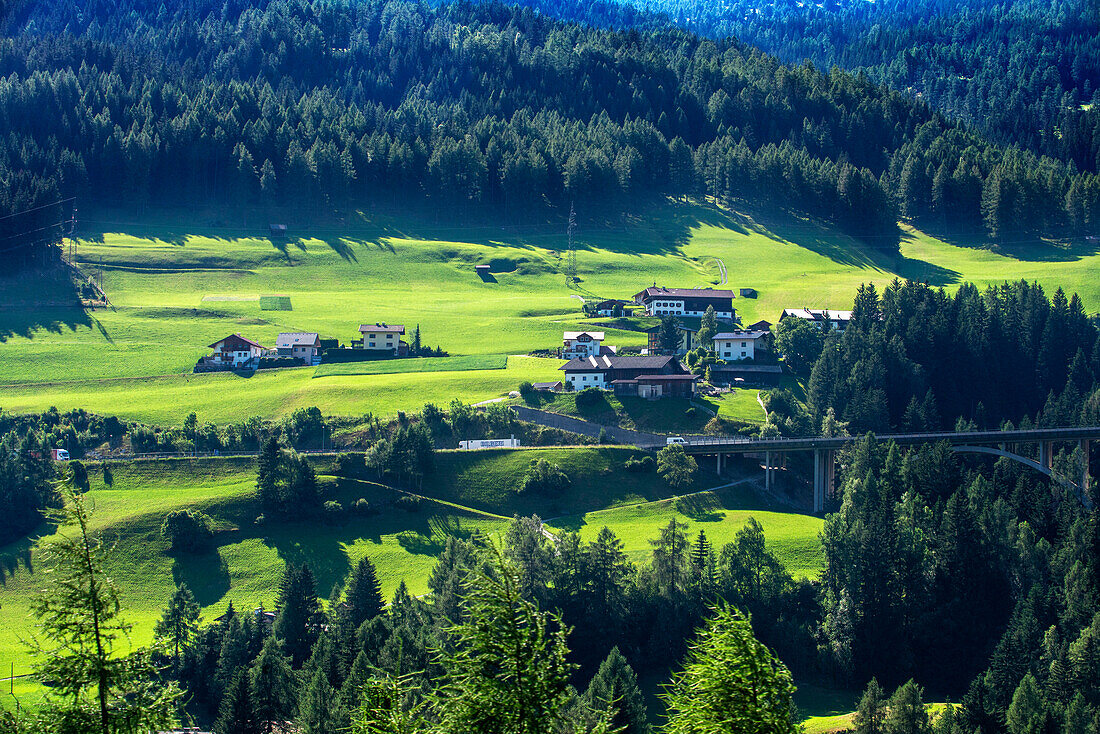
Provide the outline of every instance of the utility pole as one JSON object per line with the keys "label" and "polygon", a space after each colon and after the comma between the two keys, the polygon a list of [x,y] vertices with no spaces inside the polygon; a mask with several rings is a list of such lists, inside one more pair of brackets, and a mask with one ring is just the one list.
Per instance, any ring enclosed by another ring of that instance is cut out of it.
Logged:
{"label": "utility pole", "polygon": [[575,244],[576,218],[573,203],[571,202],[567,231],[568,241],[568,249],[566,267],[566,275],[567,285],[571,285],[575,283],[577,278],[576,255]]}

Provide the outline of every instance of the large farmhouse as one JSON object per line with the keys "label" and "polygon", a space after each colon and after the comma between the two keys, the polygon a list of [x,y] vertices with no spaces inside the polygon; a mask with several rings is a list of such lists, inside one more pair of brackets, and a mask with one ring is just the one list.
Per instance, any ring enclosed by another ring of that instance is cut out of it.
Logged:
{"label": "large farmhouse", "polygon": [[400,356],[407,353],[408,345],[399,338],[405,334],[405,326],[398,324],[374,323],[376,324],[364,324],[359,327],[361,338],[354,346],[366,350],[373,350],[387,353],[393,356]]}
{"label": "large farmhouse", "polygon": [[673,315],[678,316],[702,316],[709,306],[713,307],[716,317],[733,321],[735,312],[732,303],[735,294],[730,290],[719,290],[710,288],[696,289],[669,288],[654,286],[635,294],[634,300],[645,309],[646,313],[651,316]]}
{"label": "large farmhouse", "polygon": [[852,311],[841,311],[822,309],[793,308],[783,310],[780,321],[786,318],[796,318],[812,324],[818,328],[823,330],[827,328],[840,332],[844,331],[851,319]]}
{"label": "large farmhouse", "polygon": [[699,377],[688,372],[674,356],[610,356],[604,355],[596,357],[576,358],[561,367],[565,374],[564,383],[576,390],[592,387],[613,390],[616,394],[635,395],[654,398],[670,395],[679,396],[690,396],[694,394],[695,384]]}
{"label": "large farmhouse", "polygon": [[214,351],[213,355],[205,360],[213,367],[230,368],[234,369],[250,366],[253,360],[259,360],[265,350],[263,346],[238,334],[233,334],[213,344],[209,345]]}

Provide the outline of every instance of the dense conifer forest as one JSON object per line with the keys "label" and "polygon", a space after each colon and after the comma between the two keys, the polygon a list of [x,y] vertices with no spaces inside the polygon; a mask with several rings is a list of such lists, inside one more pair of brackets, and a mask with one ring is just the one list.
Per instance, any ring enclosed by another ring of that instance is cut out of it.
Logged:
{"label": "dense conifer forest", "polygon": [[197,2],[167,5],[142,1],[10,3],[0,44],[0,121],[7,132],[0,153],[4,214],[63,196],[140,210],[150,206],[278,207],[307,213],[423,199],[459,212],[474,209],[512,220],[573,200],[589,202],[607,216],[641,209],[656,197],[710,196],[724,201],[751,200],[823,217],[888,252],[897,248],[897,216],[958,234],[985,234],[997,239],[1084,233],[1100,218],[1100,182],[1057,159],[989,143],[904,94],[889,91],[864,77],[785,64],[734,39],[708,40],[674,28],[615,30],[556,20],[531,10],[497,4],[429,6],[413,2]]}
{"label": "dense conifer forest", "polygon": [[[838,67],[866,74],[871,80],[914,95],[953,119],[962,120],[1000,144],[1014,145],[1073,163],[1080,170],[1095,172],[1100,164],[1100,85],[1100,16],[1094,3],[1076,0],[1054,2],[949,0],[805,3],[783,0],[762,3],[751,0],[729,0],[720,4],[690,0],[638,0],[632,5],[659,12],[678,25],[710,37],[733,36],[793,64],[808,59],[820,68]],[[573,5],[561,2],[559,10],[568,14]]]}

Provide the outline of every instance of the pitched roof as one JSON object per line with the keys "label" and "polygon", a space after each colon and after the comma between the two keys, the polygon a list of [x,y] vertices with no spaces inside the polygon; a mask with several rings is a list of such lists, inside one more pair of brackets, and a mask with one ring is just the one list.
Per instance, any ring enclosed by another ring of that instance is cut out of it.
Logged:
{"label": "pitched roof", "polygon": [[772,323],[765,320],[761,320],[757,322],[746,327],[751,330],[757,330],[766,331],[770,330]]}
{"label": "pitched roof", "polygon": [[660,369],[664,367],[671,361],[676,361],[674,356],[629,356],[601,355],[596,357],[574,358],[558,369],[568,372],[589,371],[603,371],[617,369]]}
{"label": "pitched roof", "polygon": [[774,374],[783,374],[783,367],[778,365],[743,364],[737,363],[728,363],[723,365],[717,364],[711,366],[712,373],[751,373]]}
{"label": "pitched roof", "polygon": [[565,331],[563,338],[565,340],[574,340],[585,334],[598,341],[602,341],[605,336],[605,332],[599,331],[576,331],[578,332],[570,331]]}
{"label": "pitched roof", "polygon": [[405,326],[398,324],[393,324],[377,323],[375,324],[362,324],[359,328],[360,333],[390,333],[405,334]]}
{"label": "pitched roof", "polygon": [[691,288],[687,289],[679,288],[670,288],[654,286],[649,287],[635,295],[635,300],[639,297],[654,298],[670,297],[677,298],[695,298],[732,299],[736,296],[732,290],[723,290],[708,288]]}
{"label": "pitched roof", "polygon": [[755,340],[767,336],[770,332],[759,330],[737,330],[729,332],[723,332],[716,334],[713,338],[714,341],[725,339],[731,340],[740,339]]}
{"label": "pitched roof", "polygon": [[213,344],[209,345],[209,348],[214,348],[223,343],[232,340],[257,348],[263,349],[264,347],[258,343],[247,338],[238,333],[224,338]]}
{"label": "pitched roof", "polygon": [[319,346],[319,336],[317,333],[305,332],[294,332],[290,333],[280,333],[276,340],[276,348],[287,348],[297,346]]}

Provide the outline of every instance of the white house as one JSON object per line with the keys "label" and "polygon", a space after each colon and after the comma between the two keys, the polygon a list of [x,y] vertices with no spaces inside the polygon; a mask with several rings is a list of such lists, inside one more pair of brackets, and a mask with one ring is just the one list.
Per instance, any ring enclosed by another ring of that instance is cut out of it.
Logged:
{"label": "white house", "polygon": [[755,359],[759,351],[766,351],[770,349],[770,332],[757,330],[735,330],[716,334],[713,338],[713,349],[717,357],[724,360],[732,360]]}
{"label": "white house", "polygon": [[733,321],[735,312],[732,303],[735,294],[730,290],[720,290],[711,288],[693,289],[670,288],[654,286],[635,294],[634,301],[643,307],[649,316],[703,316],[709,306],[713,308],[717,318]]}
{"label": "white house", "polygon": [[560,356],[565,359],[584,358],[590,356],[599,356],[606,349],[613,353],[614,348],[603,348],[601,344],[605,336],[604,332],[591,331],[585,332],[566,331],[563,335],[563,347]]}
{"label": "white house", "polygon": [[233,334],[209,346],[214,350],[212,360],[216,365],[235,368],[245,366],[254,359],[259,359],[265,350],[263,346],[238,334]]}
{"label": "white house", "polygon": [[820,329],[826,328],[826,323],[832,330],[843,332],[851,320],[852,311],[844,311],[821,309],[795,308],[797,309],[784,309],[780,318],[781,322],[785,318],[791,317],[800,319],[811,323]]}
{"label": "white house", "polygon": [[295,332],[291,333],[279,333],[276,342],[276,348],[280,357],[289,357],[302,360],[305,365],[311,365],[319,363],[320,357],[320,341],[318,333],[302,332]]}
{"label": "white house", "polygon": [[407,350],[407,346],[400,338],[405,332],[405,326],[397,324],[388,324],[384,323],[364,324],[358,328],[362,338],[357,345],[361,349],[388,352],[394,356],[398,356],[402,350],[403,345]]}

